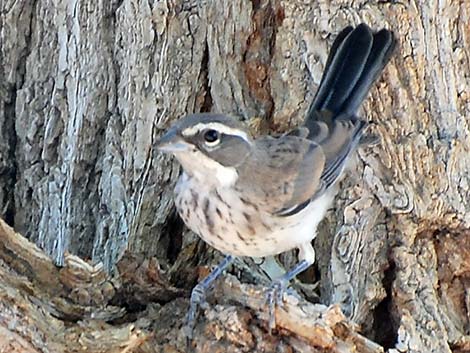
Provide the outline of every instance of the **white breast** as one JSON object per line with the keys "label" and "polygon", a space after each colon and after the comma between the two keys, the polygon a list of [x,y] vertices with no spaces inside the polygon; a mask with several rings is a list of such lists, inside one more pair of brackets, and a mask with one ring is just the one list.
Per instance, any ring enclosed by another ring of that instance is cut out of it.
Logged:
{"label": "white breast", "polygon": [[180,178],[175,189],[175,203],[178,211],[187,226],[209,244],[223,253],[239,256],[264,257],[281,253],[293,249],[311,241],[316,235],[316,228],[323,218],[333,199],[334,193],[326,193],[311,203],[299,213],[289,217],[276,217],[256,209],[258,205],[248,204],[231,189],[225,188],[215,188],[209,185],[200,183],[195,179],[183,174]]}

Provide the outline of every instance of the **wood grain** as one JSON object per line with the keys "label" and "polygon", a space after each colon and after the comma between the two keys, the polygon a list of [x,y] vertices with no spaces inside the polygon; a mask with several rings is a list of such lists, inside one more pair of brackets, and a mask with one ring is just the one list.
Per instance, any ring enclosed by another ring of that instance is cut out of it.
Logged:
{"label": "wood grain", "polygon": [[[465,352],[469,346],[469,266],[468,241],[470,234],[470,3],[465,0],[428,1],[416,0],[406,2],[265,0],[176,1],[6,0],[0,3],[0,213],[4,219],[51,258],[15,236],[0,239],[1,285],[2,324],[0,334],[6,351],[58,351],[38,344],[33,328],[41,320],[51,324],[37,335],[50,338],[54,328],[88,344],[116,336],[111,350],[144,351],[149,341],[178,336],[175,330],[164,331],[142,319],[150,312],[172,328],[179,326],[184,315],[181,303],[198,276],[221,257],[199,241],[196,235],[187,232],[173,210],[172,189],[179,172],[179,165],[156,151],[153,144],[170,122],[190,112],[213,111],[236,115],[253,127],[255,134],[284,131],[301,123],[321,76],[330,44],[343,26],[365,22],[375,28],[388,27],[396,33],[398,49],[364,104],[360,115],[371,123],[370,133],[379,137],[379,144],[361,147],[342,183],[334,206],[321,226],[315,245],[318,260],[316,268],[300,276],[302,282],[293,285],[309,298],[318,298],[325,305],[338,304],[347,321],[358,325],[362,334],[390,352]],[[248,326],[255,308],[245,313],[241,299],[234,306],[222,302],[223,311],[212,308],[205,325],[235,312],[246,337],[260,337],[272,347],[287,351],[313,351],[298,332],[282,341],[265,336],[261,325]],[[279,265],[258,266],[247,258],[231,269],[243,282],[268,283],[268,276],[279,273]],[[118,262],[137,274],[115,282],[106,273],[119,273]],[[228,351],[243,351],[235,336],[220,343]],[[137,285],[149,272],[163,275],[143,288]],[[288,268],[295,260],[294,253],[281,256],[281,264]],[[100,318],[129,321],[110,324],[92,320],[98,312]],[[28,316],[15,305],[17,298],[32,314]],[[342,351],[351,351],[351,339],[350,334]],[[15,330],[16,316],[25,330]],[[130,317],[125,309],[132,303],[134,312]],[[113,308],[95,312],[95,305]],[[250,344],[244,351],[262,349]],[[178,351],[167,344],[162,351]],[[334,338],[342,333],[338,325]]]}

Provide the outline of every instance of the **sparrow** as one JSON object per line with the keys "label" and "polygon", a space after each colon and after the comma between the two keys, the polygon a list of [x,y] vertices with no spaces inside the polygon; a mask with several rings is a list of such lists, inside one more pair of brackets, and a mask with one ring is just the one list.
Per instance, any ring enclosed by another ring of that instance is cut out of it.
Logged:
{"label": "sparrow", "polygon": [[191,336],[199,306],[205,304],[205,292],[236,256],[263,257],[275,255],[297,248],[299,263],[272,283],[267,292],[267,303],[269,310],[269,327],[275,327],[274,309],[276,305],[282,305],[282,295],[290,280],[313,264],[316,256],[311,242],[315,238],[317,227],[330,207],[338,190],[337,186],[347,163],[360,141],[368,124],[356,114],[370,88],[389,60],[395,46],[394,34],[386,28],[374,33],[365,23],[354,27],[346,27],[337,36],[330,51],[319,87],[301,126],[279,136],[252,137],[244,124],[236,119],[222,114],[206,113],[192,114],[177,121],[156,143],[159,150],[174,155],[183,168],[175,188],[175,206],[186,226],[201,237],[205,242],[226,255],[223,261],[201,282],[192,290],[186,335]]}

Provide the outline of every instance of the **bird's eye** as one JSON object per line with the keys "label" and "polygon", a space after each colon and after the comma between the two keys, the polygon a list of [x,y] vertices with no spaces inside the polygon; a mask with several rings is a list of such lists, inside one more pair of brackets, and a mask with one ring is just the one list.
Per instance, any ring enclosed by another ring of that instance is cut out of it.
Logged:
{"label": "bird's eye", "polygon": [[213,129],[208,129],[204,134],[204,138],[205,142],[209,145],[214,145],[218,143],[220,138],[219,133],[219,132]]}

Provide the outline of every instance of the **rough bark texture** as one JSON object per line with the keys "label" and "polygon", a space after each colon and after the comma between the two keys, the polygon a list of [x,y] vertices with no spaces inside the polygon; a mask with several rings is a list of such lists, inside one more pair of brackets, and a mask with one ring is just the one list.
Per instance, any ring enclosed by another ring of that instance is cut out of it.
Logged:
{"label": "rough bark texture", "polygon": [[[272,259],[257,267],[252,260],[239,261],[231,271],[244,282],[255,282],[257,286],[241,285],[233,276],[219,282],[211,304],[197,327],[196,351],[276,351],[389,352],[463,352],[470,351],[470,3],[466,0],[390,2],[361,1],[231,0],[205,1],[5,0],[0,1],[0,211],[3,218],[51,257],[52,261],[18,235],[4,230],[0,237],[0,351],[184,352],[181,329],[189,289],[208,269],[200,265],[215,263],[220,257],[184,229],[173,208],[172,189],[179,172],[178,164],[156,152],[153,143],[170,122],[187,113],[201,111],[221,112],[243,117],[257,134],[285,130],[300,123],[312,98],[334,35],[347,25],[366,22],[375,28],[386,27],[395,30],[399,45],[392,60],[370,94],[361,114],[371,122],[370,132],[380,137],[380,144],[359,149],[356,163],[343,181],[334,208],[323,223],[316,242],[318,268],[302,275],[295,287],[310,299],[318,295],[321,304],[339,304],[346,320],[335,306],[329,308],[294,304],[279,325],[279,335],[269,336],[258,299],[262,285],[274,272]],[[282,256],[283,265],[290,265],[296,254]],[[61,271],[52,264],[66,265]]]}

